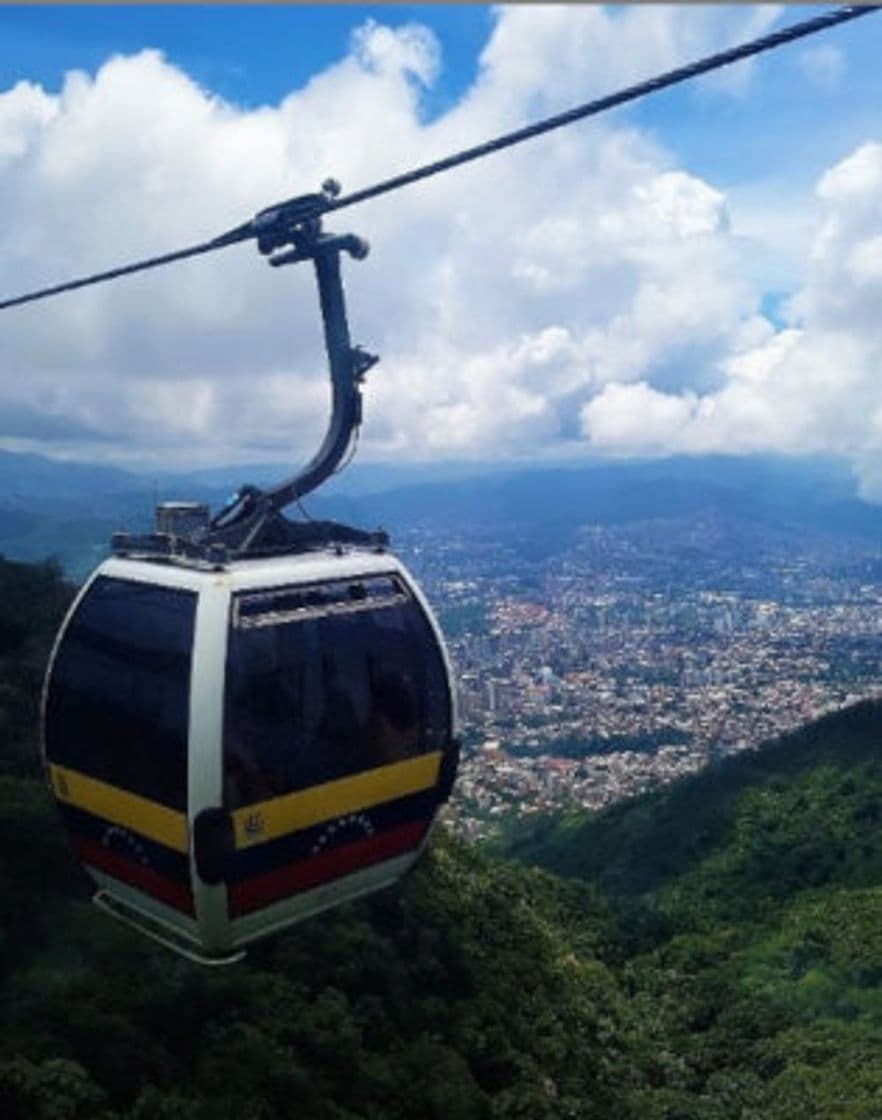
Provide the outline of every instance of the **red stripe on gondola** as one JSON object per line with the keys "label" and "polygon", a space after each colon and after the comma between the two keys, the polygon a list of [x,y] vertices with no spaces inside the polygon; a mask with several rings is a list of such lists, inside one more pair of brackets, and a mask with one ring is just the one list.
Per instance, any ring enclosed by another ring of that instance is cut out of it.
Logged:
{"label": "red stripe on gondola", "polygon": [[427,831],[428,821],[418,820],[336,848],[234,885],[230,889],[230,912],[233,917],[238,917],[276,901],[402,854],[418,845]]}
{"label": "red stripe on gondola", "polygon": [[76,837],[74,845],[82,861],[178,910],[190,915],[195,912],[192,894],[184,885],[171,880],[149,868],[101,845]]}

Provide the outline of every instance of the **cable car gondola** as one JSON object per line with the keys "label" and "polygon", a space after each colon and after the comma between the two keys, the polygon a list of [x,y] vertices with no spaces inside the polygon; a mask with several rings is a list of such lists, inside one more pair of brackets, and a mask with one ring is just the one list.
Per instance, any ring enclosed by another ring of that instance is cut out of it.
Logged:
{"label": "cable car gondola", "polygon": [[367,247],[355,237],[323,234],[319,220],[308,215],[260,245],[265,254],[291,244],[272,264],[312,259],[317,275],[333,389],[332,421],[319,452],[303,471],[268,491],[246,486],[213,520],[195,503],[166,504],[157,511],[157,532],[141,537],[114,535],[113,553],[87,581],[62,626],[48,668],[43,700],[43,751],[48,781],[80,859],[97,886],[96,902],[115,916],[195,960],[214,963],[238,959],[243,944],[398,880],[416,861],[438,809],[451,792],[458,757],[451,672],[439,628],[426,601],[400,561],[388,552],[386,536],[328,522],[291,522],[280,511],[321,484],[340,464],[360,424],[360,381],[375,358],[350,346],[339,266],[340,251],[364,257]]}

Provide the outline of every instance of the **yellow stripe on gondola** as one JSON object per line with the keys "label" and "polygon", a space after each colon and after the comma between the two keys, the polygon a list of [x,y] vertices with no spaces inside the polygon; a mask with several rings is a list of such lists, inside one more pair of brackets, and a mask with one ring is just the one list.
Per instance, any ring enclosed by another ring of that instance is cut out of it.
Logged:
{"label": "yellow stripe on gondola", "polygon": [[441,755],[438,751],[360,773],[245,807],[233,812],[235,842],[238,849],[246,848],[302,830],[328,820],[430,789],[437,784]]}
{"label": "yellow stripe on gondola", "polygon": [[53,790],[58,800],[137,833],[183,854],[188,851],[188,832],[186,815],[155,802],[56,764],[49,764],[49,774]]}

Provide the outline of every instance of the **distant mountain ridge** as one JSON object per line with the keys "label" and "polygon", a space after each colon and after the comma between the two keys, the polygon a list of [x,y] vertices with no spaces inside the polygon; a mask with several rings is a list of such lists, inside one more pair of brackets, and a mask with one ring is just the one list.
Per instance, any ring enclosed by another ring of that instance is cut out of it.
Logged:
{"label": "distant mountain ridge", "polygon": [[[877,543],[882,539],[882,508],[857,498],[853,480],[842,462],[828,459],[740,458],[718,456],[615,463],[606,462],[550,467],[489,467],[471,476],[466,465],[444,466],[442,479],[433,481],[428,468],[413,482],[413,469],[369,465],[351,468],[351,481],[336,480],[305,503],[311,515],[348,521],[370,528],[382,525],[394,535],[418,526],[442,532],[504,533],[516,546],[543,556],[566,547],[584,524],[616,525],[714,515],[742,534],[752,526],[799,535],[838,537]],[[219,507],[242,481],[265,483],[285,472],[269,465],[167,474],[138,474],[107,466],[54,462],[35,455],[0,454],[0,553],[33,562],[53,553],[78,577],[100,556],[113,530],[141,531],[150,526],[154,499],[198,499]]]}
{"label": "distant mountain ridge", "polygon": [[138,476],[116,467],[72,461],[55,460],[35,454],[0,451],[0,497],[5,504],[48,499],[81,499],[138,489],[141,482]]}

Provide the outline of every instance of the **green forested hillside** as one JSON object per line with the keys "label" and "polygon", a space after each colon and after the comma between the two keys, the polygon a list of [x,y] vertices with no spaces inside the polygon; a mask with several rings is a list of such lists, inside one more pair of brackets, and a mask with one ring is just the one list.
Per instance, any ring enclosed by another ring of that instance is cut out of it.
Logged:
{"label": "green forested hillside", "polygon": [[733,758],[662,791],[616,806],[602,814],[540,820],[508,837],[507,850],[521,860],[594,885],[614,911],[635,996],[648,1002],[646,1011],[673,1040],[679,1056],[715,1086],[730,1077],[730,1094],[762,1115],[828,1117],[882,1117],[882,703],[865,702],[825,718],[754,753]]}
{"label": "green forested hillside", "polygon": [[34,724],[40,675],[55,623],[70,594],[55,570],[0,562],[0,1115],[6,1120],[275,1120],[515,1120],[786,1120],[882,1118],[882,770],[877,759],[881,710],[869,704],[825,720],[784,742],[598,816],[543,821],[509,839],[519,863],[477,851],[438,832],[427,858],[399,888],[297,928],[254,950],[245,965],[204,971],[138,939],[90,907],[85,881],[71,860],[36,767]]}
{"label": "green forested hillside", "polygon": [[668,788],[617,805],[600,814],[574,814],[542,818],[515,830],[504,843],[508,854],[565,875],[592,881],[622,903],[644,902],[655,915],[703,928],[733,921],[752,921],[772,916],[796,893],[830,884],[859,887],[882,884],[882,702],[867,701],[824,718],[755,752],[729,758]]}

